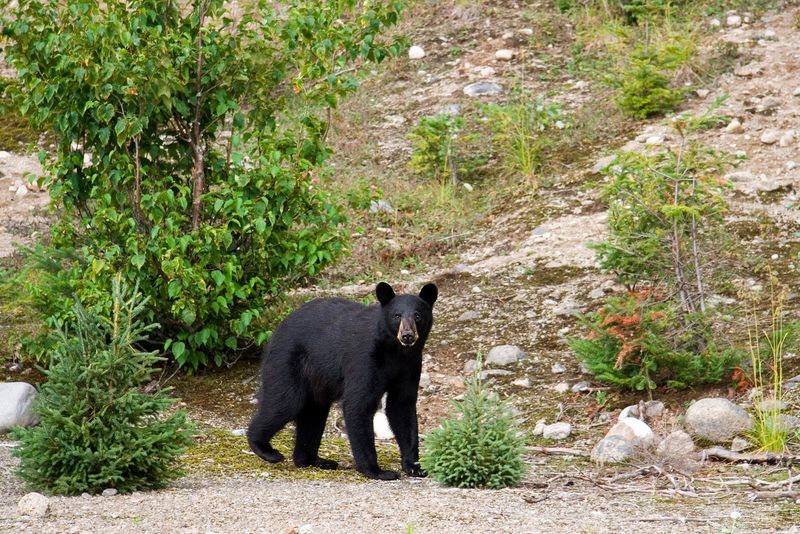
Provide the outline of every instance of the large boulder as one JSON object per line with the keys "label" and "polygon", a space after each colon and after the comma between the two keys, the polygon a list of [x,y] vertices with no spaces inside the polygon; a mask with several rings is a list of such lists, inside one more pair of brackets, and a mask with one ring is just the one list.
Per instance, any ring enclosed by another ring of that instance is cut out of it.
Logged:
{"label": "large boulder", "polygon": [[33,413],[32,405],[37,393],[36,389],[30,384],[22,382],[8,382],[6,383],[0,383],[0,433],[7,432],[12,428],[18,426],[31,426],[38,423],[38,417]]}
{"label": "large boulder", "polygon": [[41,518],[46,516],[49,511],[49,501],[47,497],[39,493],[32,492],[23,496],[18,503],[17,510],[20,515]]}
{"label": "large boulder", "polygon": [[604,438],[598,442],[591,452],[591,460],[601,465],[609,463],[617,463],[625,461],[631,458],[634,454],[634,449],[630,441],[619,435],[613,435]]}
{"label": "large boulder", "polygon": [[598,464],[615,463],[622,462],[632,458],[638,453],[651,446],[654,440],[654,433],[647,424],[638,419],[628,417],[615,424],[601,441],[592,449],[591,459]]}
{"label": "large boulder", "polygon": [[698,401],[691,405],[685,414],[685,425],[688,431],[695,436],[714,443],[728,442],[733,437],[750,429],[752,425],[751,417],[744,409],[724,398],[706,398]]}

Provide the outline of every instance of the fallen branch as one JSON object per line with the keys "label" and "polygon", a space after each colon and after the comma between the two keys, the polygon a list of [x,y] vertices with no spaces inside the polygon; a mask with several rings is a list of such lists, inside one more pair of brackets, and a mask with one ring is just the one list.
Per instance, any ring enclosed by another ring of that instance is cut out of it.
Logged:
{"label": "fallen branch", "polygon": [[533,452],[536,452],[553,455],[572,455],[586,457],[590,455],[588,452],[581,450],[571,448],[557,447],[547,447],[531,446],[527,448]]}
{"label": "fallen branch", "polygon": [[748,493],[749,500],[754,501],[773,499],[788,499],[796,501],[800,498],[800,491],[760,491],[756,492]]}
{"label": "fallen branch", "polygon": [[716,458],[736,462],[759,463],[780,463],[790,465],[793,463],[800,463],[800,457],[792,455],[773,453],[756,453],[748,454],[738,453],[720,446],[716,446],[705,449],[701,452],[701,459],[706,460],[710,458]]}
{"label": "fallen branch", "polygon": [[647,517],[622,517],[621,520],[632,522],[649,522],[674,521],[683,523],[690,522],[712,522],[721,520],[723,518],[714,517],[706,518],[675,516],[649,516]]}

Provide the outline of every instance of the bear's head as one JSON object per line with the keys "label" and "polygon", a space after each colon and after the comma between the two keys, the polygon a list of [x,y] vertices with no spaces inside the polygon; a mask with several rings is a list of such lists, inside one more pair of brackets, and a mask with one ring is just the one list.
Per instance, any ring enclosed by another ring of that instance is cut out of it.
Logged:
{"label": "bear's head", "polygon": [[407,348],[424,345],[432,326],[433,320],[432,308],[438,296],[438,289],[434,283],[425,284],[418,295],[408,294],[396,295],[393,289],[388,283],[380,282],[376,288],[376,295],[380,304],[384,328],[395,337],[402,346]]}

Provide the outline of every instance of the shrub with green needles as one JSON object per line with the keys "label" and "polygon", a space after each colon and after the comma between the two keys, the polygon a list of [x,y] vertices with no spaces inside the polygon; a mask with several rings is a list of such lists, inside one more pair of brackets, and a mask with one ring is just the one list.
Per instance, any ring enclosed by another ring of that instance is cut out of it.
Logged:
{"label": "shrub with green needles", "polygon": [[508,404],[494,398],[479,378],[477,371],[469,383],[463,401],[453,403],[455,413],[438,428],[430,432],[425,439],[425,450],[420,464],[436,480],[447,485],[465,488],[486,487],[494,489],[517,485],[527,469],[522,458],[525,439],[516,426]]}
{"label": "shrub with green needles", "polygon": [[191,443],[192,429],[183,410],[168,412],[175,400],[167,397],[164,390],[149,395],[140,390],[151,378],[156,363],[162,359],[154,352],[144,352],[136,348],[157,325],[145,325],[139,320],[146,303],[137,290],[129,291],[116,277],[112,290],[113,307],[110,319],[86,311],[80,303],[74,305],[74,322],[59,328],[51,367],[46,371],[47,381],[41,387],[35,410],[41,420],[39,426],[15,429],[14,437],[22,442],[13,452],[21,458],[19,474],[32,488],[47,493],[73,495],[84,492],[97,493],[110,486],[124,492],[162,487],[181,474],[174,462]]}

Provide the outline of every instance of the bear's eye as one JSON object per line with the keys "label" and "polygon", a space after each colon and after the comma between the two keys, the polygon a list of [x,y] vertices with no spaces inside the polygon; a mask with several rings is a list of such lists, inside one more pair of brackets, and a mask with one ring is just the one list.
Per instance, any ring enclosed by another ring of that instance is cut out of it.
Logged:
{"label": "bear's eye", "polygon": [[401,319],[401,314],[397,313],[396,312],[393,316],[393,318],[397,320]]}
{"label": "bear's eye", "polygon": [[415,312],[414,317],[416,321],[422,320],[421,319],[421,314],[419,312]]}

